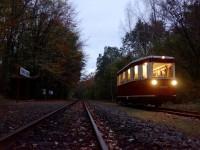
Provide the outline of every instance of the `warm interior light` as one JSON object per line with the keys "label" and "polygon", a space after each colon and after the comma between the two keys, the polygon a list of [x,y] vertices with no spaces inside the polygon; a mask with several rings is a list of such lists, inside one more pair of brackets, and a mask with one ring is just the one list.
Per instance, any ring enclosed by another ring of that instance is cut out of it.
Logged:
{"label": "warm interior light", "polygon": [[151,84],[155,86],[155,84],[156,86],[158,82],[157,81],[157,80],[153,79],[151,82]]}
{"label": "warm interior light", "polygon": [[138,78],[138,65],[134,66],[134,80],[137,80]]}
{"label": "warm interior light", "polygon": [[144,63],[142,67],[143,71],[142,69],[143,77],[145,80],[147,77],[147,63]]}
{"label": "warm interior light", "polygon": [[128,80],[130,80],[131,76],[131,71],[132,70],[128,69]]}
{"label": "warm interior light", "polygon": [[178,84],[176,80],[172,80],[171,83],[174,87],[175,86]]}

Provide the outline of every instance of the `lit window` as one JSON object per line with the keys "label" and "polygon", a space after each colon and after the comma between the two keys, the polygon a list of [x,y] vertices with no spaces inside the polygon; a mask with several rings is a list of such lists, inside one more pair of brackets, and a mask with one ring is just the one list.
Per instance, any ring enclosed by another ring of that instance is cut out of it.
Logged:
{"label": "lit window", "polygon": [[137,80],[138,78],[138,66],[136,66],[138,65],[134,66],[134,79]]}
{"label": "lit window", "polygon": [[153,77],[164,78],[172,78],[174,73],[173,64],[171,63],[153,63]]}
{"label": "lit window", "polygon": [[146,79],[147,77],[147,63],[144,63],[142,67],[143,78]]}
{"label": "lit window", "polygon": [[123,72],[123,82],[126,78],[126,72]]}
{"label": "lit window", "polygon": [[128,69],[128,80],[130,80],[131,76],[131,71],[132,70]]}

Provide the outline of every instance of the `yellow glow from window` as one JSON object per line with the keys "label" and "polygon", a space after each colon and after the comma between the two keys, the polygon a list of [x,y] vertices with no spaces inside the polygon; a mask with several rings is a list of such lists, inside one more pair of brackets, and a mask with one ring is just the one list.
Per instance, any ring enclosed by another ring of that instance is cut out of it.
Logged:
{"label": "yellow glow from window", "polygon": [[138,66],[135,66],[134,69],[135,74],[138,74]]}
{"label": "yellow glow from window", "polygon": [[128,70],[128,80],[130,80],[131,74],[131,70],[129,68]]}
{"label": "yellow glow from window", "polygon": [[153,63],[153,77],[164,78],[172,78],[174,73],[174,69],[172,68],[174,68],[172,63]]}
{"label": "yellow glow from window", "polygon": [[124,81],[126,77],[126,73],[124,72],[123,72],[123,79]]}
{"label": "yellow glow from window", "polygon": [[134,79],[138,79],[138,66],[136,66],[138,65],[134,66]]}
{"label": "yellow glow from window", "polygon": [[142,67],[143,71],[142,70],[143,74],[143,78],[145,78],[146,80],[147,76],[147,63],[144,63]]}

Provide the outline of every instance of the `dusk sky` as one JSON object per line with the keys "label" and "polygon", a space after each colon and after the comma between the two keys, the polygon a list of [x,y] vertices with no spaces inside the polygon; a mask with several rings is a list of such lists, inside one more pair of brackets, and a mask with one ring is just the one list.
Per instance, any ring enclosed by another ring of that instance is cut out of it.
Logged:
{"label": "dusk sky", "polygon": [[[84,48],[84,52],[85,52],[87,56],[87,60],[86,71],[87,73],[94,72],[96,68],[96,60],[98,56],[101,52],[102,55],[105,46],[115,46],[120,47],[121,45],[121,39],[125,31],[123,29],[123,25],[122,25],[125,21],[125,10],[127,6],[130,2],[130,0],[117,0],[119,1],[113,0],[71,0],[72,3],[78,13],[77,17],[79,21],[79,27],[81,31],[81,36],[84,41],[86,41],[86,45]],[[133,6],[137,5],[138,0],[132,0],[131,2]]]}

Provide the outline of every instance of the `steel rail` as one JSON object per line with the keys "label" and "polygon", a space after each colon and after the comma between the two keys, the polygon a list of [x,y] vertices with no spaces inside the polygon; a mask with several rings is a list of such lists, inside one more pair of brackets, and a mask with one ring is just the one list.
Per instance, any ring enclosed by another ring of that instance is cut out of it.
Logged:
{"label": "steel rail", "polygon": [[99,143],[102,150],[108,150],[108,147],[105,141],[102,136],[103,135],[98,128],[89,110],[86,104],[85,103],[84,101],[83,103],[84,105],[88,115],[90,119],[90,121],[92,125],[94,130]]}
{"label": "steel rail", "polygon": [[155,112],[159,112],[171,114],[179,116],[189,117],[193,118],[200,119],[200,113],[196,112],[185,111],[183,110],[179,110],[161,107],[156,107],[158,108],[145,106],[141,106],[139,107],[133,107],[140,110],[142,110]]}
{"label": "steel rail", "polygon": [[33,121],[19,128],[12,133],[10,133],[6,135],[5,136],[0,138],[0,150],[8,149],[7,148],[12,142],[14,142],[16,137],[20,134],[24,132],[33,127],[34,127],[44,120],[50,117],[63,110],[64,110],[69,107],[73,105],[79,101],[75,101],[70,104],[65,104],[67,105],[62,106],[55,110],[47,114],[46,114],[40,118]]}
{"label": "steel rail", "polygon": [[195,118],[200,119],[200,114],[196,112],[192,112],[180,110],[171,109],[167,108],[157,108],[156,110],[157,112],[161,112],[175,115],[187,117],[191,117]]}
{"label": "steel rail", "polygon": [[176,111],[186,113],[195,114],[200,115],[200,112],[194,111],[190,111],[177,109],[168,108],[160,107],[160,109],[170,111]]}

